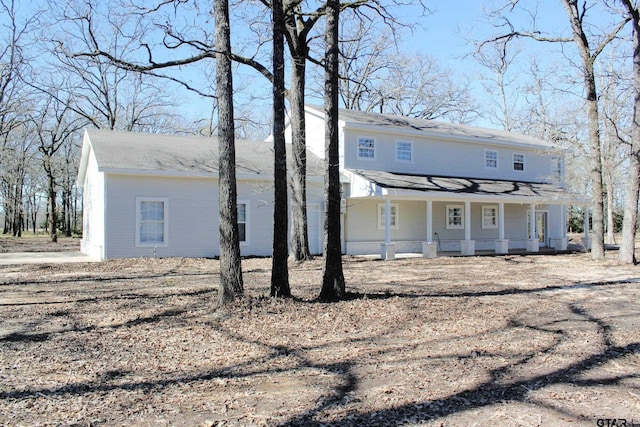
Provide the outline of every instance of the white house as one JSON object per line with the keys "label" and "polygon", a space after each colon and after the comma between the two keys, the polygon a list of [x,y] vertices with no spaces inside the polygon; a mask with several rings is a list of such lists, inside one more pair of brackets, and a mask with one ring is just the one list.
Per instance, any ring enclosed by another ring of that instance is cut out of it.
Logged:
{"label": "white house", "polygon": [[[350,254],[382,254],[382,258],[393,258],[396,252],[411,252],[434,258],[438,252],[457,252],[468,256],[482,249],[506,254],[509,250],[520,249],[536,252],[542,245],[566,250],[566,207],[571,204],[587,204],[588,200],[564,189],[564,151],[543,141],[507,132],[387,115],[340,110],[340,159],[342,178],[342,227],[343,252]],[[81,251],[97,259],[150,256],[213,257],[218,255],[218,147],[215,139],[197,137],[88,130],[84,136],[78,183],[83,189],[83,233]],[[239,224],[242,255],[270,255],[272,250],[273,196],[273,151],[270,143],[238,141],[236,145]],[[308,212],[310,251],[319,254],[322,250],[324,126],[324,113],[321,107],[307,106],[308,170]]]}
{"label": "white house", "polygon": [[[83,190],[83,235],[80,250],[98,260],[129,257],[214,257],[219,255],[218,176],[218,145],[215,139],[200,137],[119,132],[92,129],[85,131],[77,183]],[[236,148],[239,229],[242,255],[272,255],[273,196],[273,156],[272,143],[237,141]],[[321,224],[320,205],[323,195],[322,162],[309,152],[308,197],[310,246],[312,252],[321,253]]]}
{"label": "white house", "polygon": [[[587,204],[588,200],[564,189],[564,151],[544,141],[508,132],[389,115],[340,110],[339,117],[340,164],[343,176],[344,215],[343,220],[343,250],[349,254],[382,253],[383,258],[392,258],[396,252],[417,252],[432,257],[439,251],[451,251],[473,256],[476,250],[491,250],[501,254],[513,249],[522,249],[537,253],[541,245],[563,250],[567,248],[566,223],[566,207],[571,204]],[[322,107],[306,106],[308,148],[319,157],[324,157],[324,115]]]}

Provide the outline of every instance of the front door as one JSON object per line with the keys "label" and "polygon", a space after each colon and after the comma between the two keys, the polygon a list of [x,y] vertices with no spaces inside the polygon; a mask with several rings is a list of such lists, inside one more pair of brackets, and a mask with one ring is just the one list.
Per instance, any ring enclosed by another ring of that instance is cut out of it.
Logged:
{"label": "front door", "polygon": [[547,238],[546,240],[547,235],[546,231],[547,225],[547,212],[535,212],[536,220],[536,228],[538,237],[540,242],[540,246],[547,246],[546,244]]}

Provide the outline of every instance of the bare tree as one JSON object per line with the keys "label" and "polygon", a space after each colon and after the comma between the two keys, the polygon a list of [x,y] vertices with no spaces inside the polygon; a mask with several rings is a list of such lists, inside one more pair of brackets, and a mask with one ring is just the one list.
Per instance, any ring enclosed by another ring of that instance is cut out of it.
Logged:
{"label": "bare tree", "polygon": [[341,228],[340,213],[340,202],[341,196],[338,148],[338,77],[339,71],[338,56],[339,46],[338,27],[340,7],[340,0],[327,0],[325,41],[326,45],[325,68],[325,115],[326,119],[325,130],[325,182],[324,186],[325,198],[323,282],[319,298],[323,301],[334,301],[344,299],[345,295],[345,282],[342,267],[340,232]]}
{"label": "bare tree", "polygon": [[[170,131],[174,129],[164,129],[159,126],[172,116],[168,110],[173,104],[167,95],[166,89],[161,89],[151,77],[119,67],[111,61],[101,56],[77,56],[72,53],[81,51],[94,52],[104,47],[114,57],[120,59],[126,58],[135,48],[138,42],[135,37],[125,36],[125,32],[132,26],[131,17],[127,15],[117,14],[111,4],[101,5],[92,1],[84,2],[71,1],[63,3],[53,2],[49,15],[53,21],[45,31],[55,28],[55,37],[45,49],[52,51],[53,55],[50,72],[63,75],[66,81],[66,91],[73,94],[73,102],[70,106],[75,113],[83,117],[96,128],[113,129],[132,131],[137,130]],[[135,30],[134,35],[140,37],[144,35],[144,30]]]}
{"label": "bare tree", "polygon": [[519,52],[518,48],[510,51],[511,46],[505,40],[488,46],[486,45],[477,50],[474,56],[477,62],[489,71],[493,75],[484,79],[483,84],[486,93],[492,96],[488,99],[495,100],[495,91],[497,91],[497,101],[498,113],[489,112],[490,117],[506,131],[512,131],[516,120],[513,116],[516,108],[518,97],[518,90],[511,90],[510,86],[515,80],[507,76]]}
{"label": "bare tree", "polygon": [[[454,81],[453,71],[442,68],[434,57],[422,54],[401,54],[396,52],[396,44],[400,36],[388,29],[383,32],[363,21],[354,25],[350,20],[349,25],[343,24],[340,45],[340,99],[346,108],[367,111],[374,111],[399,115],[429,119],[444,119],[456,122],[468,122],[477,115],[477,109],[468,84]],[[347,10],[342,13],[348,17],[357,11]]]}
{"label": "bare tree", "polygon": [[55,156],[63,145],[69,141],[85,124],[84,119],[75,115],[70,105],[72,101],[67,97],[66,102],[62,103],[59,96],[44,98],[39,110],[35,111],[32,119],[38,140],[38,148],[42,156],[42,165],[47,177],[48,213],[50,238],[52,242],[57,242],[58,216],[57,202],[58,176],[55,165]]}
{"label": "bare tree", "polygon": [[626,263],[635,263],[635,240],[638,211],[638,195],[640,187],[640,12],[637,1],[625,0],[620,0],[630,15],[633,29],[633,94],[634,106],[632,128],[632,142],[629,154],[629,169],[625,193],[625,202],[622,238],[619,256],[619,260]]}
{"label": "bare tree", "polygon": [[23,189],[27,171],[30,146],[29,134],[26,123],[31,101],[24,83],[28,76],[30,59],[28,50],[33,41],[33,37],[40,13],[35,11],[24,17],[19,15],[16,0],[0,0],[0,65],[0,178],[1,188],[0,195],[4,209],[4,221],[3,233],[21,234],[23,215]]}
{"label": "bare tree", "polygon": [[[573,43],[577,49],[580,60],[580,70],[582,77],[588,122],[588,144],[590,160],[590,175],[593,202],[592,223],[593,229],[591,247],[591,251],[593,259],[600,259],[604,257],[604,207],[602,165],[602,149],[600,133],[598,94],[596,82],[595,65],[596,60],[608,44],[613,41],[628,21],[628,17],[624,19],[605,34],[595,40],[595,46],[588,33],[590,26],[587,20],[590,7],[588,0],[561,0],[567,14],[572,34],[572,38],[543,36],[539,31],[517,31],[514,26],[507,18],[503,17],[504,24],[510,31],[489,41],[503,43],[521,37],[530,38],[539,41],[557,43]],[[520,2],[516,0],[504,8],[512,9]]]}

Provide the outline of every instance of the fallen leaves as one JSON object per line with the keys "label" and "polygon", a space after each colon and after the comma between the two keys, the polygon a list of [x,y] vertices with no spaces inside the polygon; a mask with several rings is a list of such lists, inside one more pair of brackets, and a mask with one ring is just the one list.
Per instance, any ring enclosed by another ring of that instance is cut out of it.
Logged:
{"label": "fallen leaves", "polygon": [[[243,259],[246,294],[222,311],[215,311],[218,261],[199,259],[126,259],[91,264],[1,267],[0,277],[0,425],[258,425],[303,424],[330,425],[447,424],[472,419],[481,424],[507,420],[514,424],[539,421],[543,424],[589,419],[608,410],[627,417],[640,416],[638,393],[640,357],[636,351],[639,287],[630,279],[638,275],[634,267],[621,266],[610,260],[595,263],[586,255],[472,258],[404,259],[387,262],[347,257],[344,264],[349,300],[331,304],[317,303],[322,266],[320,259],[289,266],[293,299],[272,299],[265,296],[268,291],[270,259]],[[601,353],[609,357],[592,364],[584,362]],[[609,394],[589,384],[607,383]]]}

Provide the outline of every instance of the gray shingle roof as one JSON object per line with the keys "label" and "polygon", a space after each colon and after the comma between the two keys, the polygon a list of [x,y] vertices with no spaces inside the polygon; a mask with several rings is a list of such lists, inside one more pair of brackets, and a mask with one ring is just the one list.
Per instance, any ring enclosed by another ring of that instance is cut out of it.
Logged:
{"label": "gray shingle roof", "polygon": [[[384,114],[344,109],[339,109],[339,119],[344,121],[346,125],[351,124],[376,126],[383,130],[398,132],[414,132],[421,133],[425,136],[435,136],[472,142],[488,142],[498,144],[515,144],[546,148],[559,148],[549,142],[520,134],[500,130],[455,124],[431,120]],[[324,110],[321,106],[307,105],[306,108],[313,111],[317,114],[324,115]]]}
{"label": "gray shingle roof", "polygon": [[487,196],[492,197],[502,197],[556,201],[583,203],[586,199],[582,196],[571,192],[557,185],[548,183],[539,183],[516,181],[455,177],[403,174],[388,172],[368,170],[349,170],[352,172],[374,183],[383,188],[392,189],[413,190],[423,192],[439,192],[451,194]]}
{"label": "gray shingle roof", "polygon": [[[124,171],[135,173],[165,172],[196,176],[218,176],[218,142],[216,138],[210,138],[194,136],[151,134],[93,129],[87,130],[100,170],[109,172]],[[273,148],[271,143],[239,140],[236,143],[236,169],[238,175],[263,175],[267,177],[273,176]],[[308,176],[323,176],[323,162],[311,153],[307,151]],[[292,156],[288,152],[288,161]]]}

